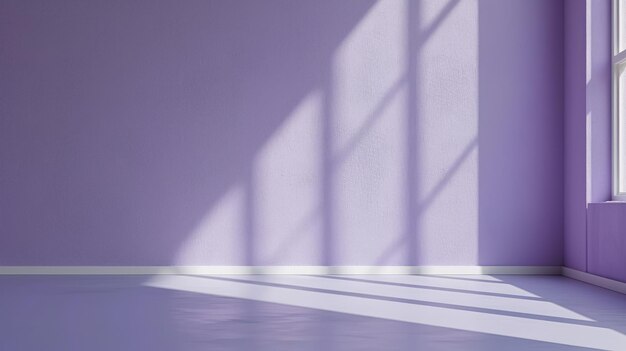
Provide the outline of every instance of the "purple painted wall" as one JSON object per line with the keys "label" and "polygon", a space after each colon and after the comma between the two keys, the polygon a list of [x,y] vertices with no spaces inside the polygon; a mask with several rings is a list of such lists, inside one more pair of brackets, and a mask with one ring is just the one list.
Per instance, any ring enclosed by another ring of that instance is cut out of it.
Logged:
{"label": "purple painted wall", "polygon": [[520,265],[530,264],[561,265],[563,258],[563,208],[562,204],[563,154],[563,3],[559,1],[506,1],[491,0],[480,2],[480,10],[479,117],[480,153],[479,160],[479,186],[480,249],[479,262],[482,266],[503,264]]}
{"label": "purple painted wall", "polygon": [[364,1],[111,1],[3,1],[0,5],[0,97],[0,265],[166,265],[170,264],[275,265],[285,264],[380,265],[558,265],[562,263],[563,203],[563,2],[538,0]]}
{"label": "purple painted wall", "polygon": [[[603,256],[610,260],[611,253],[603,251],[607,248],[601,245],[592,248],[588,243],[598,243],[601,237],[613,235],[611,231],[599,223],[600,218],[606,219],[615,213],[612,206],[604,206],[603,202],[611,199],[611,28],[611,2],[607,0],[574,0],[565,2],[565,151],[565,257],[564,264],[568,267],[583,271],[599,273],[603,269],[595,255]],[[602,215],[606,208],[609,212]]]}
{"label": "purple painted wall", "polygon": [[588,212],[588,228],[589,232],[588,245],[588,272],[594,274],[624,282],[626,282],[626,230],[626,203],[604,202],[606,203],[593,203],[589,205]]}
{"label": "purple painted wall", "polygon": [[569,267],[580,270],[586,270],[586,207],[587,203],[586,192],[586,121],[585,117],[586,105],[586,84],[585,80],[586,60],[586,32],[585,28],[586,4],[585,0],[573,0],[564,2],[565,17],[564,66],[564,92],[565,96],[564,119],[565,141],[564,206],[565,229],[564,244],[564,264]]}

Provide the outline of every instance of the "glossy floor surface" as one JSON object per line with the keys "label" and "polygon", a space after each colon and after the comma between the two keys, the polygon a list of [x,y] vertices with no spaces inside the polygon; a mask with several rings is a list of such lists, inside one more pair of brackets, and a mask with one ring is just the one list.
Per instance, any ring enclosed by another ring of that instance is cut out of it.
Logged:
{"label": "glossy floor surface", "polygon": [[626,296],[559,276],[263,276],[4,276],[0,277],[0,350],[91,350],[181,350],[449,350],[626,350]]}

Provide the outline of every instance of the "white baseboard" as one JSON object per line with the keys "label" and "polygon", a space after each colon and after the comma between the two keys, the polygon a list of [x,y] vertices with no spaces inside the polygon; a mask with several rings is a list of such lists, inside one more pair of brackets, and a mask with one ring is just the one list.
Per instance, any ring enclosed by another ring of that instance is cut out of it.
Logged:
{"label": "white baseboard", "polygon": [[567,267],[563,267],[562,275],[567,277],[578,280],[583,282],[601,287],[625,294],[626,294],[626,283],[599,276],[589,273],[573,269]]}
{"label": "white baseboard", "polygon": [[364,275],[368,274],[377,275],[381,274],[394,275],[412,274],[427,275],[479,275],[483,274],[492,275],[506,274],[515,275],[561,275],[604,288],[626,294],[626,283],[565,267],[557,266],[0,266],[0,275],[173,275],[177,274],[186,275],[236,275],[269,274],[280,275],[285,274],[318,275],[330,274],[339,275]]}
{"label": "white baseboard", "polygon": [[357,275],[366,274],[392,274],[457,275],[504,274],[543,275],[561,275],[561,266],[0,266],[0,275],[148,275],[171,274],[208,275],[278,274],[302,274],[306,275],[345,274]]}

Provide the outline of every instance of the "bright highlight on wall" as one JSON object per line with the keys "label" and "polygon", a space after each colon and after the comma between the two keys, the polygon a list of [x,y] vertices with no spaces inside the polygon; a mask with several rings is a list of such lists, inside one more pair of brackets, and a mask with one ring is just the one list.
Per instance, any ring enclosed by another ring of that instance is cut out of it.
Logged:
{"label": "bright highlight on wall", "polygon": [[[179,252],[177,264],[223,263],[240,248],[254,242],[254,252],[240,251],[238,264],[318,264],[408,265],[445,260],[447,264],[477,263],[478,231],[478,46],[477,1],[424,2],[417,5],[410,1],[380,1],[374,5],[339,45],[329,63],[329,73],[320,86],[310,91],[290,113],[254,157],[248,180],[238,181],[210,210]],[[447,220],[447,213],[455,213],[455,221]]]}
{"label": "bright highlight on wall", "polygon": [[12,20],[0,22],[2,90],[5,94],[0,131],[0,231],[12,234],[0,237],[0,265],[150,266],[191,265],[439,266],[450,265],[560,265],[562,248],[563,180],[563,4],[558,1],[532,0],[382,0],[344,1],[324,0],[210,1],[190,2],[137,0],[90,3],[58,2],[50,12],[44,0],[0,2],[0,12]]}

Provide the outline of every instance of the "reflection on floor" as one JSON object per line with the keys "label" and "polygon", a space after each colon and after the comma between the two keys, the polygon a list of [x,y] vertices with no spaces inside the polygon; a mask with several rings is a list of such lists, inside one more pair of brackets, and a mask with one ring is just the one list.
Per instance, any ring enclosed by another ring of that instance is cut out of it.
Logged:
{"label": "reflection on floor", "polygon": [[342,275],[328,276],[182,276],[165,275],[161,276],[0,276],[0,350],[273,350],[581,350],[585,349],[626,350],[626,296],[559,276],[346,276]]}

